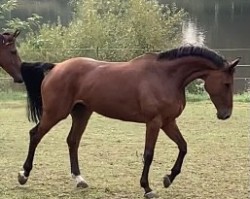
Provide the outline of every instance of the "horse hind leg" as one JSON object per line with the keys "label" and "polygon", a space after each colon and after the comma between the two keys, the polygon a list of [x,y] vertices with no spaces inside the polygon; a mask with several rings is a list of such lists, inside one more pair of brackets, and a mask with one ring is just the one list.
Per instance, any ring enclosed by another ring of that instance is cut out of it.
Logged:
{"label": "horse hind leg", "polygon": [[30,130],[30,140],[27,158],[26,159],[23,165],[23,170],[19,172],[18,176],[18,180],[21,185],[25,184],[27,181],[33,166],[33,162],[36,149],[36,148],[44,136],[45,135],[49,132],[49,130],[61,120],[59,117],[56,118],[53,113],[54,112],[45,112],[44,110],[42,117],[40,121],[35,127]]}
{"label": "horse hind leg", "polygon": [[81,138],[84,132],[87,125],[89,119],[92,113],[92,111],[90,111],[83,105],[79,103],[75,105],[71,113],[72,119],[72,124],[71,129],[67,138],[67,142],[69,151],[71,170],[72,177],[75,179],[77,186],[78,187],[86,188],[89,185],[87,183],[81,175],[79,167],[78,156],[78,150]]}

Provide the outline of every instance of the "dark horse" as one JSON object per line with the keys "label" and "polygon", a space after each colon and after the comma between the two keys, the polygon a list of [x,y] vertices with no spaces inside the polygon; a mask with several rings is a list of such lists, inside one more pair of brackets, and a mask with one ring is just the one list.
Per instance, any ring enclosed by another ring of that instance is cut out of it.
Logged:
{"label": "dark horse", "polygon": [[0,35],[0,67],[2,67],[9,75],[13,77],[14,81],[14,82],[21,83],[22,83],[22,78],[20,69],[21,65],[21,60],[18,54],[15,41],[16,41],[16,37],[20,34],[20,31],[17,30],[13,33],[6,32],[1,34]]}
{"label": "dark horse", "polygon": [[19,172],[18,180],[20,184],[25,184],[32,170],[34,154],[37,146],[45,134],[60,121],[71,114],[72,118],[72,126],[67,138],[72,174],[76,180],[77,186],[88,187],[86,181],[81,177],[78,162],[78,149],[80,140],[92,113],[96,112],[104,116],[125,121],[137,122],[146,124],[146,134],[144,154],[144,165],[140,183],[144,189],[146,197],[151,198],[156,196],[149,185],[148,176],[151,163],[153,159],[155,145],[160,129],[172,140],[178,145],[179,153],[176,161],[169,175],[165,175],[163,183],[167,188],[181,171],[183,160],[187,152],[187,145],[176,123],[176,118],[181,114],[185,107],[185,88],[189,83],[198,78],[204,79],[205,88],[217,110],[218,119],[224,120],[230,117],[232,112],[232,105],[234,68],[239,63],[239,58],[230,62],[210,49],[193,46],[184,46],[161,53],[148,53],[126,62],[109,62],[80,57],[72,58],[57,64],[29,63],[23,63],[21,68],[24,81],[28,92],[29,102],[29,118],[38,123],[30,132],[30,141],[28,155],[23,167],[23,171]]}

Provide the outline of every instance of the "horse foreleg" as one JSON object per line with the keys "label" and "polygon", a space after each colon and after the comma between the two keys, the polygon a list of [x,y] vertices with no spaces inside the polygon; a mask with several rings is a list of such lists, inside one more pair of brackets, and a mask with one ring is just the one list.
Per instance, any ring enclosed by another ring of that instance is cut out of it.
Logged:
{"label": "horse foreleg", "polygon": [[184,158],[187,152],[187,144],[182,135],[177,125],[176,126],[176,121],[173,121],[169,123],[163,125],[162,129],[168,137],[176,143],[179,149],[179,153],[176,161],[172,169],[171,170],[171,174],[169,175],[165,175],[163,183],[165,188],[169,187],[174,180],[175,178],[181,171],[182,166]]}
{"label": "horse foreleg", "polygon": [[41,140],[44,136],[59,120],[54,118],[53,115],[54,114],[48,114],[45,112],[44,112],[41,119],[40,123],[37,124],[34,128],[30,130],[30,141],[29,145],[28,154],[25,162],[23,166],[23,170],[19,172],[18,176],[18,180],[21,185],[25,184],[27,181],[33,166],[33,161],[35,153],[36,148]]}
{"label": "horse foreleg", "polygon": [[78,105],[75,105],[71,113],[72,119],[72,125],[71,129],[67,138],[67,142],[69,150],[70,161],[71,165],[71,169],[72,177],[76,180],[77,186],[77,187],[81,187],[85,188],[89,186],[87,183],[81,175],[80,172],[78,160],[78,150],[80,141],[83,133],[87,125],[89,119],[92,113],[92,112],[87,110],[85,106],[80,104],[76,104]]}
{"label": "horse foreleg", "polygon": [[158,136],[161,125],[161,119],[157,117],[157,118],[154,119],[146,124],[146,137],[145,141],[144,158],[144,165],[142,174],[140,182],[141,186],[142,187],[143,187],[145,191],[145,195],[143,195],[147,198],[150,198],[157,197],[157,196],[152,190],[149,185],[148,178],[148,177],[150,166],[152,162],[154,154],[154,150],[155,146]]}

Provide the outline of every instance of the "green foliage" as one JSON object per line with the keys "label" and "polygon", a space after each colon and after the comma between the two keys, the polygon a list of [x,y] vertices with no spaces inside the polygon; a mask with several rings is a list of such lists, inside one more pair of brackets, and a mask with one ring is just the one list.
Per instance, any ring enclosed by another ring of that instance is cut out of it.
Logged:
{"label": "green foliage", "polygon": [[17,30],[15,29],[22,30],[31,31],[36,28],[39,27],[40,23],[40,20],[42,17],[36,14],[32,14],[32,16],[27,18],[27,19],[28,20],[24,21],[18,18],[14,18],[10,20],[7,21],[6,26],[10,28],[11,29]]}
{"label": "green foliage", "polygon": [[59,23],[58,25],[52,25],[46,24],[42,25],[39,34],[34,34],[36,33],[32,32],[26,37],[26,41],[21,43],[20,45],[22,58],[33,61],[42,61],[40,60],[47,61],[45,60],[55,62],[59,60],[61,60],[67,57],[68,57],[68,53],[70,52],[70,49],[66,43],[66,41],[70,41],[69,40],[66,35],[68,30]]}
{"label": "green foliage", "polygon": [[4,20],[5,18],[10,16],[10,12],[16,8],[17,6],[17,0],[3,0],[5,1],[1,2],[0,9],[0,20]]}
{"label": "green foliage", "polygon": [[126,0],[128,1],[115,0],[103,1],[89,0],[79,1],[73,0],[69,2],[74,8],[75,15],[71,23],[66,27],[61,25],[60,21],[56,24],[47,24],[40,27],[39,33],[30,32],[27,37],[26,41],[21,44],[21,54],[24,59],[54,61],[60,61],[69,57],[84,56],[107,60],[118,61],[127,60],[149,51],[156,51],[168,49],[179,44],[181,37],[181,24],[185,14],[183,10],[178,10],[175,5],[167,6],[159,5],[157,1],[135,0]]}
{"label": "green foliage", "polygon": [[32,14],[32,16],[28,18],[26,19],[28,20],[22,20],[18,18],[12,18],[11,16],[11,12],[16,9],[18,5],[18,1],[16,0],[5,0],[1,3],[0,8],[0,21],[2,28],[1,27],[2,30],[0,31],[12,31],[18,29],[18,30],[27,31],[31,31],[37,28],[40,24],[40,20],[42,17],[36,14]]}
{"label": "green foliage", "polygon": [[204,84],[203,80],[199,79],[200,80],[196,80],[190,83],[187,87],[188,92],[191,94],[199,95],[203,95],[205,93]]}
{"label": "green foliage", "polygon": [[205,92],[201,94],[190,93],[188,90],[186,93],[186,98],[188,102],[194,102],[205,101],[210,99],[208,94]]}
{"label": "green foliage", "polygon": [[[188,90],[186,94],[187,101],[191,102],[195,102],[208,100],[210,99],[208,94],[205,92],[198,94],[192,93],[191,94]],[[236,102],[243,102],[245,103],[250,102],[250,94],[249,92],[245,92],[241,94],[235,94],[233,97],[233,101]]]}
{"label": "green foliage", "polygon": [[250,92],[243,92],[245,93],[238,94],[234,96],[234,101],[241,102],[250,102]]}

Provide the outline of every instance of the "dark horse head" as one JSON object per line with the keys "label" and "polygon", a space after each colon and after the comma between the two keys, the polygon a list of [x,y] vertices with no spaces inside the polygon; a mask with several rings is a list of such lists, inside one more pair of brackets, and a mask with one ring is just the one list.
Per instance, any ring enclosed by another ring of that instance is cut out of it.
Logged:
{"label": "dark horse head", "polygon": [[233,75],[236,67],[240,60],[240,58],[238,58],[231,62],[224,61],[224,67],[219,70],[216,70],[209,73],[210,74],[205,77],[205,89],[208,93],[210,97],[211,100],[215,106],[217,110],[217,115],[218,119],[222,119],[223,120],[227,119],[231,116],[232,112],[233,104],[233,85],[234,79],[233,81],[234,76]]}
{"label": "dark horse head", "polygon": [[15,40],[16,42],[16,38],[20,33],[21,32],[17,30],[13,33],[9,33],[7,32],[0,34],[0,65],[9,75],[13,77],[14,81],[14,82],[21,83],[23,82],[20,69],[21,65],[21,60],[17,51]]}
{"label": "dark horse head", "polygon": [[240,60],[240,58],[237,58],[233,61],[227,61],[224,57],[220,55],[216,52],[210,49],[203,47],[188,45],[168,51],[159,54],[159,59],[178,60],[184,60],[179,62],[178,61],[179,65],[186,65],[188,66],[185,70],[180,73],[180,76],[187,76],[184,87],[189,83],[195,79],[200,78],[205,81],[205,89],[208,93],[211,100],[215,106],[217,110],[217,118],[223,120],[228,118],[231,116],[233,105],[233,83],[235,67],[236,67]]}

